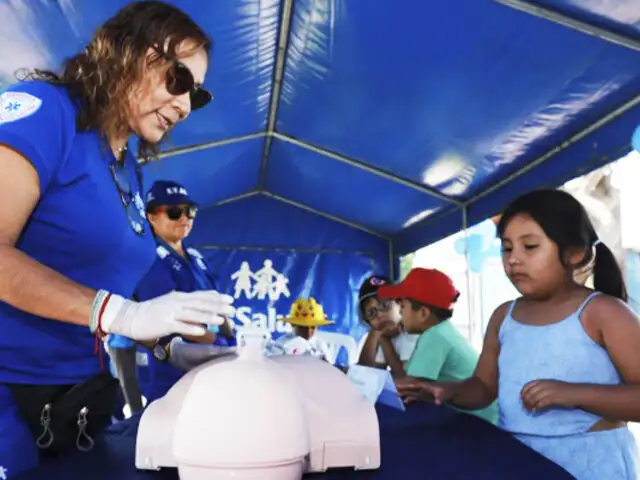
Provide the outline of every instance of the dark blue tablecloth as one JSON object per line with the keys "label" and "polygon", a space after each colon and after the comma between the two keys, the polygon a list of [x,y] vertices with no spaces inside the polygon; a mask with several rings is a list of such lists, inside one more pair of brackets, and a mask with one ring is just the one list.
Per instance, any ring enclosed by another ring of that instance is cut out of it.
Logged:
{"label": "dark blue tablecloth", "polygon": [[[426,404],[414,404],[405,413],[381,405],[377,406],[381,435],[382,467],[375,471],[338,470],[309,476],[309,480],[384,480],[411,479],[458,480],[475,479],[508,480],[564,480],[573,478],[562,469],[523,445],[508,434],[475,417],[455,412],[447,408]],[[176,469],[157,472],[140,472],[134,468],[135,442],[139,419],[135,417],[112,426],[92,452],[71,454],[54,460],[44,460],[38,469],[16,477],[15,480],[72,479],[113,480],[178,480]]]}

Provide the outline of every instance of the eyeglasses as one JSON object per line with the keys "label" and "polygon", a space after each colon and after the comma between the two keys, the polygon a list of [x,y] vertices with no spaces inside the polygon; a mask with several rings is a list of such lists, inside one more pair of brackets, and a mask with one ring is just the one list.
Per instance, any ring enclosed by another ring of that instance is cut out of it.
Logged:
{"label": "eyeglasses", "polygon": [[379,314],[384,312],[388,312],[392,306],[394,302],[393,300],[385,300],[380,303],[376,306],[368,309],[364,312],[364,316],[367,321],[370,321],[376,318]]}
{"label": "eyeglasses", "polygon": [[213,98],[212,94],[203,88],[196,85],[192,72],[182,62],[174,62],[171,67],[167,70],[166,77],[166,87],[168,92],[172,95],[179,96],[189,92],[190,97],[191,109],[193,111],[200,109],[207,105]]}
{"label": "eyeglasses", "polygon": [[144,229],[145,220],[135,202],[127,171],[125,166],[115,162],[110,165],[111,173],[120,195],[121,200],[125,209],[130,227],[137,235],[142,236],[144,235],[145,227]]}
{"label": "eyeglasses", "polygon": [[180,206],[169,206],[163,207],[158,210],[164,211],[168,218],[173,221],[177,221],[184,215],[189,219],[193,219],[196,217],[198,209],[192,205],[184,205]]}

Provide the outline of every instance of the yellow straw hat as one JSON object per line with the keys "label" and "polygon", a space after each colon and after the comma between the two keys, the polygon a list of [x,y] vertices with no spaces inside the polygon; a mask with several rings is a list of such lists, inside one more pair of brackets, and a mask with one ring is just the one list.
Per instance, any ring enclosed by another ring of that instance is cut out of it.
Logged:
{"label": "yellow straw hat", "polygon": [[319,326],[333,324],[334,322],[327,319],[322,306],[313,298],[306,299],[298,298],[291,307],[290,315],[282,320],[284,322],[290,323],[291,325],[305,327],[317,327]]}

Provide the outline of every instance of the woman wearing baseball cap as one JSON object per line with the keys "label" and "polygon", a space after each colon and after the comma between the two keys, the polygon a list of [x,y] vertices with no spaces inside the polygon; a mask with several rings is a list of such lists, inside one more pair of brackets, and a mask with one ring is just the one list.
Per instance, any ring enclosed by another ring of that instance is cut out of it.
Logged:
{"label": "woman wearing baseball cap", "polygon": [[[197,213],[197,203],[190,197],[186,188],[177,182],[163,180],[154,182],[146,196],[146,213],[153,232],[156,244],[156,257],[155,262],[136,288],[134,296],[139,301],[149,300],[173,291],[187,292],[216,290],[216,281],[203,256],[198,250],[183,243],[190,233]],[[138,342],[148,359],[148,371],[152,379],[143,387],[142,395],[150,402],[164,395],[183,374],[182,370],[175,368],[170,362],[170,343],[173,349],[186,348],[170,342],[176,336],[171,336],[148,342]],[[116,361],[118,374],[127,403],[133,412],[143,407],[134,369],[136,344],[131,340],[114,334],[108,341],[112,356]],[[228,319],[221,325],[211,326],[205,335],[199,337],[181,336],[184,341],[212,345],[229,346],[234,340],[233,329]]]}
{"label": "woman wearing baseball cap", "polygon": [[400,321],[400,314],[398,306],[393,299],[381,299],[378,294],[380,288],[391,283],[388,278],[380,275],[373,275],[365,280],[361,286],[359,294],[358,309],[360,318],[370,329],[361,352],[358,363],[362,365],[380,368],[390,368],[393,376],[400,377],[404,375],[404,363],[409,360],[419,336],[406,333]]}
{"label": "woman wearing baseball cap", "polygon": [[[394,285],[385,285],[378,290],[378,297],[390,299],[399,299],[401,307],[401,314],[406,331],[419,335],[416,346],[405,368],[407,376],[395,381],[400,391],[404,382],[410,382],[416,378],[420,378],[438,381],[455,381],[468,379],[475,370],[479,356],[467,340],[450,321],[453,314],[453,307],[460,294],[449,277],[436,269],[413,268],[401,283]],[[494,424],[498,421],[498,406],[494,403],[487,408],[470,412]]]}

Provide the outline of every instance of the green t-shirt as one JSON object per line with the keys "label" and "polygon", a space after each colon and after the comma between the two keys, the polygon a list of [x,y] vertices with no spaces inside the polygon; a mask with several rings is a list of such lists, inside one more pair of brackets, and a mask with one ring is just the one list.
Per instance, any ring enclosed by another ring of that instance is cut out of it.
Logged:
{"label": "green t-shirt", "polygon": [[[479,356],[467,340],[455,327],[449,319],[430,328],[421,334],[412,355],[405,368],[406,374],[410,376],[445,382],[466,380],[472,376],[475,370]],[[494,424],[498,424],[498,413],[497,404],[495,403],[483,409],[470,412]]]}

